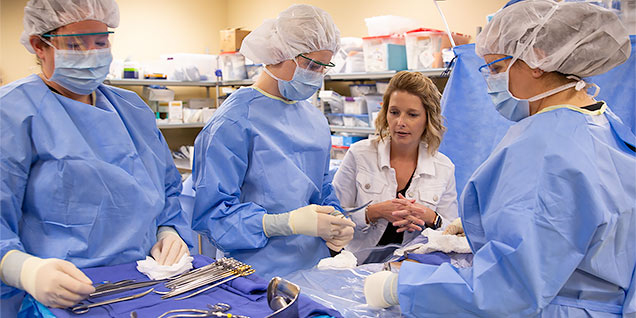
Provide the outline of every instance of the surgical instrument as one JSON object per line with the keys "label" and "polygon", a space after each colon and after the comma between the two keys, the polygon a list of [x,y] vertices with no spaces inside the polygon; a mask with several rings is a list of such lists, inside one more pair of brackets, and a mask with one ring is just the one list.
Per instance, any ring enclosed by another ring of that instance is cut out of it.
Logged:
{"label": "surgical instrument", "polygon": [[83,314],[89,311],[90,308],[107,305],[115,303],[120,302],[136,299],[144,296],[148,294],[154,290],[154,288],[150,288],[150,289],[142,293],[137,294],[125,297],[118,298],[107,300],[102,302],[94,303],[83,304],[75,306],[70,310],[75,314]]}
{"label": "surgical instrument", "polygon": [[111,284],[108,286],[100,285],[96,287],[96,291],[90,294],[88,298],[95,298],[118,293],[126,291],[140,288],[149,287],[157,284],[163,282],[167,281],[167,279],[160,280],[152,280],[148,281],[136,282],[133,280],[127,280]]}
{"label": "surgical instrument", "polygon": [[175,313],[195,313],[193,314],[179,314],[170,316],[165,318],[190,317],[209,317],[246,318],[250,318],[242,315],[231,314],[226,312],[232,307],[230,305],[223,303],[218,303],[213,306],[209,304],[207,305],[208,309],[207,310],[195,309],[177,309],[168,311],[159,316],[158,318],[162,318],[170,314]]}
{"label": "surgical instrument", "polygon": [[[354,212],[358,211],[365,208],[374,201],[371,200],[362,205],[355,208],[350,209],[342,211],[342,215],[346,216],[344,217],[349,217],[350,214]],[[335,212],[331,213],[333,215],[337,215],[339,211],[333,211]]]}
{"label": "surgical instrument", "polygon": [[265,318],[286,318],[299,317],[298,306],[298,299],[300,292],[300,287],[286,280],[279,277],[273,277],[268,284],[267,293],[268,305],[274,312]]}
{"label": "surgical instrument", "polygon": [[163,294],[162,299],[166,299],[172,297],[194,290],[209,284],[214,284],[187,296],[178,299],[184,299],[196,295],[237,277],[246,276],[255,273],[251,266],[231,258],[223,258],[213,263],[192,271],[173,280],[167,282],[165,286],[171,290],[166,293],[159,293]]}

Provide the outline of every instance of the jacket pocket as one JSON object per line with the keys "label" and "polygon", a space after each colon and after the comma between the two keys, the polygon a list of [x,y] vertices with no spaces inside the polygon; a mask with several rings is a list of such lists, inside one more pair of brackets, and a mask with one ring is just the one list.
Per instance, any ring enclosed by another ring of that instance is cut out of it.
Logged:
{"label": "jacket pocket", "polygon": [[356,177],[357,186],[361,194],[367,194],[364,196],[371,196],[370,200],[371,199],[376,199],[384,190],[387,185],[387,181],[382,178],[374,176],[372,174],[364,172],[359,172]]}

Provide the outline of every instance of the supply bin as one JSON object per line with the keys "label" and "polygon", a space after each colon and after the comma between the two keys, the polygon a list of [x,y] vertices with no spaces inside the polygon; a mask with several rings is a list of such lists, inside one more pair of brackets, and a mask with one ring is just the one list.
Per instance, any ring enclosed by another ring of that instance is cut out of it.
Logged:
{"label": "supply bin", "polygon": [[349,148],[349,146],[342,146],[332,145],[331,152],[331,159],[342,160],[344,157],[346,153]]}
{"label": "supply bin", "polygon": [[245,59],[243,55],[238,52],[222,52],[219,56],[219,65],[221,69],[222,73],[222,77],[224,81],[243,80],[247,78],[247,74],[245,64]]}
{"label": "supply bin", "polygon": [[363,37],[363,48],[365,68],[365,72],[379,72],[393,70],[399,71],[407,69],[405,42],[404,36],[400,35],[386,35],[382,36]]}
{"label": "supply bin", "polygon": [[375,84],[353,84],[349,85],[351,96],[356,97],[363,96],[369,94],[373,94],[377,93],[376,86]]}
{"label": "supply bin", "polygon": [[344,122],[342,114],[336,113],[327,113],[329,114],[325,114],[329,123],[329,125],[336,126],[344,126]]}
{"label": "supply bin", "polygon": [[344,121],[344,126],[349,127],[370,127],[369,122],[369,115],[367,114],[361,115],[347,114],[343,114],[342,117],[343,123]]}
{"label": "supply bin", "polygon": [[431,29],[420,28],[406,32],[405,39],[408,70],[417,70],[435,68],[442,68],[442,41],[445,34],[443,31]]}
{"label": "supply bin", "polygon": [[366,100],[361,96],[357,96],[359,97],[345,97],[344,108],[344,113],[347,114],[356,114],[354,115],[366,114],[368,113],[367,108]]}

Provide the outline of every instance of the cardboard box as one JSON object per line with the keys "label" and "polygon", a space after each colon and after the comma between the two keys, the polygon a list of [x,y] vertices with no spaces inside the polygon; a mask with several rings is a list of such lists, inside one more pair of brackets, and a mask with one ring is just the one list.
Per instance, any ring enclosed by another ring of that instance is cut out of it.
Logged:
{"label": "cardboard box", "polygon": [[251,31],[247,30],[243,30],[240,28],[230,28],[232,29],[220,30],[220,48],[221,52],[235,52],[239,51],[242,41]]}

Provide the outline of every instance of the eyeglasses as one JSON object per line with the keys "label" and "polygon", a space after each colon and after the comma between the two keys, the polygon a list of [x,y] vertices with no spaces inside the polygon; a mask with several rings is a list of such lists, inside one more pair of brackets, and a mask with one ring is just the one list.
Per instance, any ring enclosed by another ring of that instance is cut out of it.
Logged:
{"label": "eyeglasses", "polygon": [[486,77],[487,76],[495,74],[496,74],[502,71],[500,70],[506,66],[502,65],[494,65],[497,63],[508,59],[512,59],[512,56],[507,56],[493,61],[489,63],[483,65],[479,67],[479,72]]}
{"label": "eyeglasses", "polygon": [[106,32],[78,33],[76,34],[45,34],[41,37],[48,39],[55,48],[63,50],[82,51],[97,49],[109,48],[112,38],[113,31],[108,31]]}
{"label": "eyeglasses", "polygon": [[296,57],[302,57],[302,59],[298,60],[298,65],[308,70],[315,72],[324,74],[328,72],[330,68],[335,67],[334,63],[330,62],[327,64],[317,61],[302,54],[300,54]]}

